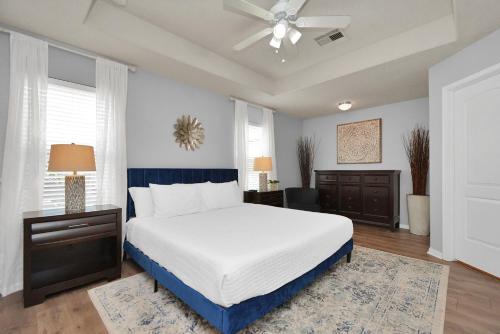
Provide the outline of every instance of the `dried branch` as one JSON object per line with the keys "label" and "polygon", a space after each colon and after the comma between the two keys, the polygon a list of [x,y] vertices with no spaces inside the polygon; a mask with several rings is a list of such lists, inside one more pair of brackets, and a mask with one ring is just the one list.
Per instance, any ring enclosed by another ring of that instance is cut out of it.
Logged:
{"label": "dried branch", "polygon": [[427,178],[429,169],[429,130],[421,126],[416,126],[407,137],[403,135],[403,143],[410,165],[413,189],[413,195],[426,195]]}
{"label": "dried branch", "polygon": [[309,188],[312,174],[316,150],[316,146],[315,139],[310,137],[299,137],[297,145],[297,152],[302,184],[302,188]]}

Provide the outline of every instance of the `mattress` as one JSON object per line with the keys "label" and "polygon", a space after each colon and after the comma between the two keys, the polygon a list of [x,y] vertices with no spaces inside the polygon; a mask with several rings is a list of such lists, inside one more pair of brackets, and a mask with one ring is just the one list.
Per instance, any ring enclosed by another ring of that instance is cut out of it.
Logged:
{"label": "mattress", "polygon": [[240,206],[168,218],[132,218],[127,224],[127,240],[146,255],[176,276],[185,284],[199,292],[212,302],[225,308],[253,297],[266,294],[275,290],[312,269],[334,253],[345,243],[352,238],[353,229],[351,220],[342,216],[294,210],[261,205],[245,204]]}

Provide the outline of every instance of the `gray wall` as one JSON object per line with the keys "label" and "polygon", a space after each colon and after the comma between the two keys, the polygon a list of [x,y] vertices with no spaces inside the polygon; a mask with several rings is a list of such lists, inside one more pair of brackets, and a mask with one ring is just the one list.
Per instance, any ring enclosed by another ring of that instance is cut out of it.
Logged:
{"label": "gray wall", "polygon": [[[420,99],[349,112],[338,113],[330,116],[306,119],[303,124],[303,134],[307,136],[315,136],[319,146],[314,168],[321,169],[355,170],[364,169],[401,169],[401,225],[408,225],[406,201],[406,194],[412,192],[411,176],[407,159],[402,143],[402,136],[418,125],[428,126],[429,117],[428,98]],[[382,118],[382,163],[372,164],[358,164],[338,165],[336,151],[337,147],[336,140],[337,133],[336,128],[337,124],[366,120],[377,118]]]}
{"label": "gray wall", "polygon": [[430,184],[431,206],[431,239],[430,246],[434,251],[442,252],[442,134],[442,89],[446,86],[496,64],[500,63],[500,30],[497,31],[480,40],[440,63],[432,67],[429,72],[429,93],[431,141],[430,146]]}
{"label": "gray wall", "polygon": [[[225,96],[216,94],[171,80],[139,69],[136,73],[129,72],[127,111],[127,151],[129,167],[206,167],[233,168],[233,140],[234,104]],[[275,117],[275,135],[278,169],[278,173],[283,186],[298,186],[298,167],[295,156],[295,142],[301,131],[302,121],[276,112]],[[95,60],[55,48],[49,47],[49,77],[95,87]],[[184,114],[188,114],[198,117],[204,126],[206,137],[204,145],[196,152],[187,152],[176,145],[173,138],[173,125],[177,118]],[[9,34],[0,33],[0,172],[2,164],[8,106],[9,82]]]}

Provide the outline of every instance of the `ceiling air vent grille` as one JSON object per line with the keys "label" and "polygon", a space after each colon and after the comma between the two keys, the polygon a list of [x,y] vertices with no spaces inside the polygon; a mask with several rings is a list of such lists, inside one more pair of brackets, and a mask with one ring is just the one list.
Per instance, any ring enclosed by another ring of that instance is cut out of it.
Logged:
{"label": "ceiling air vent grille", "polygon": [[344,37],[344,34],[338,29],[336,29],[331,31],[316,38],[315,37],[316,42],[321,46],[325,45],[334,41],[340,39]]}

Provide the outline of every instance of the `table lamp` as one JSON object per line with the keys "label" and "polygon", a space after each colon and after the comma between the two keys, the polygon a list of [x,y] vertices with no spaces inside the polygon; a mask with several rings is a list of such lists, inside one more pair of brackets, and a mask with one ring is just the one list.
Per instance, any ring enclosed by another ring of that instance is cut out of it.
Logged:
{"label": "table lamp", "polygon": [[258,157],[254,159],[254,171],[260,171],[259,176],[259,190],[260,192],[267,191],[267,174],[266,172],[272,171],[272,158],[270,157]]}
{"label": "table lamp", "polygon": [[65,176],[65,208],[67,212],[79,212],[85,210],[85,175],[77,175],[77,171],[96,171],[94,150],[92,146],[80,145],[73,144],[57,144],[51,145],[50,156],[49,160],[48,171],[60,172],[63,171],[72,171],[74,175],[69,175]]}

